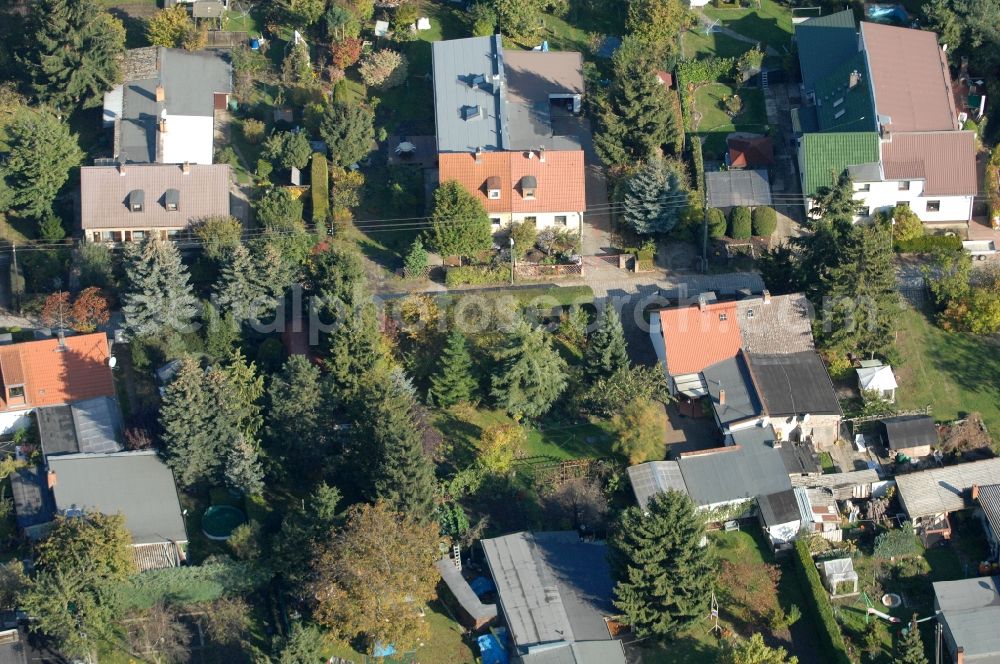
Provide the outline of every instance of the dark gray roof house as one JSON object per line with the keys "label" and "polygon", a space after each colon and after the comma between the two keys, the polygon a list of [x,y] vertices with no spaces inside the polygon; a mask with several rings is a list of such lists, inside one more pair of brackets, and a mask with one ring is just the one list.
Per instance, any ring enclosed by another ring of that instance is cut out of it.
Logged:
{"label": "dark gray roof house", "polygon": [[800,510],[794,489],[790,488],[779,492],[758,496],[757,501],[761,517],[767,526],[773,526],[788,523],[800,519]]}
{"label": "dark gray roof house", "polygon": [[612,603],[613,583],[609,571],[605,546],[602,542],[583,541],[575,531],[530,533],[521,532],[482,541],[488,567],[496,585],[502,615],[509,628],[511,639],[522,662],[526,664],[625,664],[624,650],[620,642],[613,639],[605,619],[619,613]]}
{"label": "dark gray roof house", "polygon": [[708,207],[724,209],[739,206],[751,207],[772,206],[772,198],[767,171],[762,169],[747,169],[744,170],[712,171],[705,174]]}
{"label": "dark gray roof house", "polygon": [[949,652],[958,660],[957,653],[961,648],[963,661],[967,664],[1000,664],[1000,632],[997,628],[1000,623],[1000,577],[994,576],[933,583],[935,606]]}
{"label": "dark gray roof house", "polygon": [[939,443],[937,429],[931,416],[910,415],[888,418],[881,420],[881,427],[887,447],[891,450],[904,450],[937,445]]}
{"label": "dark gray roof house", "polygon": [[37,408],[36,413],[42,450],[45,457],[64,454],[93,453],[104,453],[121,451],[121,446],[118,441],[121,430],[121,419],[117,404],[112,398],[100,397],[65,405]]}
{"label": "dark gray roof house", "polygon": [[768,414],[772,416],[807,414],[825,414],[842,416],[842,411],[831,379],[819,355],[814,350],[778,355],[749,354],[749,366],[758,392]]}
{"label": "dark gray roof house", "polygon": [[754,389],[745,355],[741,350],[736,357],[718,362],[706,368],[702,372],[718,423],[725,426],[759,417],[762,413],[761,403]]}

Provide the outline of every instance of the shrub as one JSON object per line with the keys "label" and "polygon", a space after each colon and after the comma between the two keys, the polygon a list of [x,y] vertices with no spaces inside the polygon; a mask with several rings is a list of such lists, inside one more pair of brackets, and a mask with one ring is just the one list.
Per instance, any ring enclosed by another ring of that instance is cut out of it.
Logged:
{"label": "shrub", "polygon": [[131,577],[128,584],[122,584],[117,590],[123,605],[122,609],[145,609],[158,602],[179,606],[184,606],[211,601],[222,597],[243,594],[266,583],[269,579],[256,566],[242,562],[215,561],[195,566],[151,570]]}
{"label": "shrub", "polygon": [[510,280],[510,268],[506,266],[459,266],[446,269],[445,285],[449,287],[464,285],[490,285],[506,283]]}
{"label": "shrub", "polygon": [[843,636],[837,623],[827,591],[823,585],[810,553],[807,541],[800,538],[795,544],[795,563],[802,583],[809,591],[807,611],[821,638],[822,650],[828,654],[827,660],[837,664],[850,664],[851,662]]}
{"label": "shrub", "polygon": [[729,234],[732,239],[747,239],[751,237],[752,228],[751,213],[747,207],[738,206],[733,208],[730,212],[729,219]]}
{"label": "shrub", "polygon": [[774,233],[777,225],[777,212],[771,207],[764,206],[755,208],[752,213],[752,232],[754,236],[769,237]]}
{"label": "shrub", "polygon": [[907,242],[923,236],[924,234],[924,226],[918,215],[907,205],[896,205],[891,212],[893,237],[896,241],[903,242]]}
{"label": "shrub", "polygon": [[912,238],[907,241],[895,241],[895,250],[900,253],[932,253],[938,250],[951,251],[958,251],[962,249],[962,242],[960,237],[956,236],[932,235],[923,235],[923,236]]}
{"label": "shrub", "polygon": [[347,38],[342,41],[336,42],[331,46],[331,63],[333,67],[341,71],[355,64],[360,57],[362,50],[362,40],[358,38]]}
{"label": "shrub", "polygon": [[373,52],[364,58],[359,67],[360,76],[367,86],[382,89],[386,89],[397,86],[405,81],[408,71],[408,63],[406,57],[400,53],[387,49],[383,49]]}
{"label": "shrub", "polygon": [[900,528],[887,531],[881,534],[875,539],[874,548],[875,557],[883,559],[903,558],[920,554],[921,549],[911,525],[907,524]]}
{"label": "shrub", "polygon": [[253,145],[260,143],[264,136],[265,126],[263,122],[252,118],[248,118],[242,121],[242,132],[247,142]]}
{"label": "shrub", "polygon": [[273,166],[269,160],[261,158],[257,160],[256,173],[262,180],[267,180],[270,175],[273,171]]}
{"label": "shrub", "polygon": [[730,117],[734,117],[740,114],[743,109],[743,103],[741,97],[737,94],[725,96],[723,100],[723,105],[726,112]]}
{"label": "shrub", "polygon": [[706,59],[686,60],[679,63],[677,69],[679,79],[685,84],[697,84],[717,81],[732,74],[736,60],[732,58],[711,57]]}
{"label": "shrub", "polygon": [[526,222],[515,223],[511,225],[510,235],[514,240],[514,249],[519,259],[524,257],[530,251],[534,248],[538,235],[535,222]]}
{"label": "shrub", "polygon": [[317,152],[312,155],[311,162],[311,190],[312,212],[312,221],[318,228],[325,224],[329,213],[329,184],[330,180],[327,160],[325,155]]}
{"label": "shrub", "polygon": [[709,208],[706,213],[709,237],[713,239],[718,239],[722,238],[726,235],[727,227],[727,221],[725,215],[721,209],[717,208]]}

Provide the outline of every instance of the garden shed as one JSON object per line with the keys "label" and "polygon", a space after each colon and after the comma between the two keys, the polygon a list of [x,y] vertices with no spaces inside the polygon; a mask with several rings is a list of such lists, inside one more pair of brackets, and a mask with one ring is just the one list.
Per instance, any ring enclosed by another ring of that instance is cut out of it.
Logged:
{"label": "garden shed", "polygon": [[[854,569],[852,558],[840,558],[824,561],[819,564],[825,584],[832,598],[848,596],[858,594],[858,575]],[[853,589],[849,592],[838,592],[842,584],[851,584]]]}
{"label": "garden shed", "polygon": [[708,207],[713,208],[728,209],[733,207],[742,206],[751,208],[772,205],[772,201],[768,173],[763,169],[746,169],[742,170],[714,171],[705,173]]}
{"label": "garden shed", "polygon": [[891,456],[904,456],[914,460],[930,455],[932,448],[938,444],[938,434],[932,417],[924,415],[913,415],[888,418],[881,421],[881,428],[884,442]]}
{"label": "garden shed", "polygon": [[860,367],[856,370],[859,388],[862,392],[869,391],[874,391],[878,393],[879,397],[891,403],[895,403],[895,392],[898,386],[891,366],[882,364],[879,360],[861,361]]}

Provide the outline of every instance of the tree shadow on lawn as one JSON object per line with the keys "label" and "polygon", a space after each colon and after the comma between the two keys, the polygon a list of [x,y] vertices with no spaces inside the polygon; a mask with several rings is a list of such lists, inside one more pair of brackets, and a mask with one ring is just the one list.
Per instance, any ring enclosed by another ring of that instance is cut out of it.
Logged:
{"label": "tree shadow on lawn", "polygon": [[[944,331],[936,326],[928,311],[921,312],[931,327],[927,332],[924,339],[919,341],[927,342],[928,357],[933,367],[951,378],[959,387],[980,399],[988,400],[993,403],[1000,401],[1000,357],[998,344],[988,337],[978,337],[970,334]],[[975,409],[974,404],[968,403],[969,409]]]}
{"label": "tree shadow on lawn", "polygon": [[133,15],[121,7],[113,7],[106,10],[113,16],[121,21],[124,25],[126,34],[125,47],[129,49],[143,47],[148,45],[146,34],[147,25],[145,20]]}
{"label": "tree shadow on lawn", "polygon": [[756,13],[750,13],[738,19],[730,21],[723,19],[724,26],[746,37],[760,41],[763,51],[769,45],[780,53],[787,48],[791,41],[791,34],[782,29],[776,18],[762,16]]}

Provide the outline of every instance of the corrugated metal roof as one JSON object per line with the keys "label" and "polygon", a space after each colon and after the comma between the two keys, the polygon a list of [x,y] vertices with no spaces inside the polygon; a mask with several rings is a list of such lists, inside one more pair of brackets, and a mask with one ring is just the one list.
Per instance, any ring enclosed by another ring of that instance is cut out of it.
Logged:
{"label": "corrugated metal roof", "polygon": [[876,112],[881,116],[892,118],[887,130],[894,132],[953,130],[957,128],[957,114],[955,109],[947,60],[937,41],[937,35],[933,32],[862,21],[861,34],[871,74]]}
{"label": "corrugated metal roof", "polygon": [[738,206],[758,207],[772,205],[772,200],[767,171],[762,169],[745,169],[743,170],[713,171],[705,173],[708,206],[714,208],[724,208]]}
{"label": "corrugated metal roof", "polygon": [[841,173],[851,165],[878,162],[880,158],[879,149],[879,135],[874,132],[826,132],[803,134],[800,148],[803,152],[805,188],[804,195],[813,196],[819,187],[834,185]]}
{"label": "corrugated metal roof", "polygon": [[[230,212],[230,168],[229,164],[189,165],[190,173],[184,175],[182,166],[166,164],[130,164],[124,167],[125,172],[122,176],[118,166],[90,166],[81,168],[81,225],[84,230],[147,229],[182,229],[188,227],[192,221],[209,216],[228,216]],[[131,192],[136,190],[145,191],[145,202],[141,212],[131,211],[126,203]],[[178,190],[180,203],[176,211],[168,210],[165,205],[166,192],[170,189]]]}
{"label": "corrugated metal roof", "polygon": [[628,467],[627,471],[637,503],[642,509],[646,511],[649,499],[658,493],[673,490],[686,493],[686,487],[677,461],[652,461]]}
{"label": "corrugated metal roof", "polygon": [[834,14],[809,19],[795,26],[795,37],[798,47],[798,54],[803,83],[807,90],[812,90],[817,81],[830,73],[842,61],[858,51],[858,41],[856,24],[852,10],[848,9]]}
{"label": "corrugated metal roof", "polygon": [[978,179],[976,169],[976,142],[975,133],[970,131],[944,131],[940,132],[894,133],[882,145],[883,164],[886,180],[898,180],[921,179],[926,180],[923,195],[975,195],[978,190]]}
{"label": "corrugated metal roof", "polygon": [[1000,632],[997,628],[1000,623],[1000,593],[998,589],[1000,577],[994,576],[932,583],[946,637],[952,650],[958,645],[965,649],[965,661],[979,664],[993,664],[1000,661]]}
{"label": "corrugated metal roof", "polygon": [[979,504],[986,517],[994,537],[998,541],[1000,541],[1000,484],[980,485],[978,491],[978,498]]}
{"label": "corrugated metal roof", "polygon": [[969,506],[969,493],[972,485],[1000,484],[1000,458],[995,458],[922,471],[908,474],[897,475],[895,479],[900,500],[908,515],[913,519],[941,514],[963,509]]}

